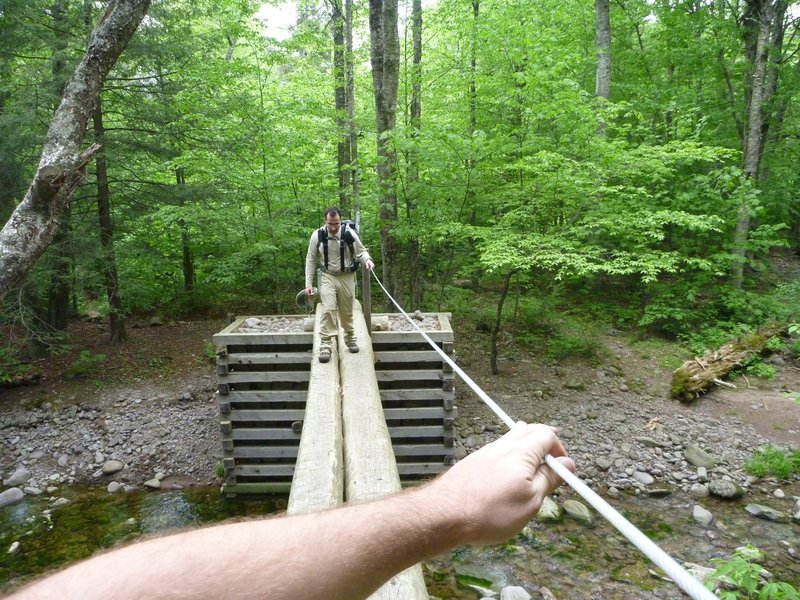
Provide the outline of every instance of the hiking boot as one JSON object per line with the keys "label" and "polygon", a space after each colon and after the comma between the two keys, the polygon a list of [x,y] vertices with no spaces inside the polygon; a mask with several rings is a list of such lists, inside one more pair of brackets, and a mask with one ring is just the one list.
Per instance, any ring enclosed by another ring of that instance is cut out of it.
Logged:
{"label": "hiking boot", "polygon": [[319,363],[326,363],[330,361],[331,357],[331,347],[322,347],[319,352]]}
{"label": "hiking boot", "polygon": [[355,340],[351,340],[346,342],[347,347],[350,353],[358,353],[359,351],[359,347],[356,341]]}

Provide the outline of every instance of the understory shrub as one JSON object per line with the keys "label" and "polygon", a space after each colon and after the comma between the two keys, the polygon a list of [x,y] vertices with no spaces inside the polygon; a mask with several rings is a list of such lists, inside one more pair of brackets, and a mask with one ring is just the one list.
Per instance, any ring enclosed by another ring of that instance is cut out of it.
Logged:
{"label": "understory shrub", "polygon": [[87,350],[82,350],[77,358],[65,372],[65,378],[69,379],[82,378],[88,377],[100,365],[105,362],[106,358],[104,354],[93,354]]}
{"label": "understory shrub", "polygon": [[760,478],[770,475],[777,477],[781,479],[786,479],[794,473],[800,473],[800,450],[795,450],[785,451],[772,446],[767,446],[756,451],[752,457],[744,465],[745,471],[749,474]]}
{"label": "understory shrub", "polygon": [[720,600],[738,600],[747,599],[770,600],[800,600],[798,590],[788,583],[784,582],[766,581],[762,579],[763,567],[758,563],[764,559],[764,554],[757,548],[749,544],[735,550],[733,556],[728,559],[711,559],[717,566],[716,572],[712,573],[705,586],[711,590],[717,589]]}

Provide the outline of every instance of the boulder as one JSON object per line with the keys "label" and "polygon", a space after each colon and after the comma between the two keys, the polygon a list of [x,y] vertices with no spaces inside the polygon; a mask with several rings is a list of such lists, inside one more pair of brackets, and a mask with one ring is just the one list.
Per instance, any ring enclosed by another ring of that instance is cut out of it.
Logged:
{"label": "boulder", "polygon": [[711,495],[726,499],[736,499],[741,498],[744,494],[744,490],[739,485],[734,482],[722,479],[716,479],[709,482],[708,489]]}
{"label": "boulder", "polygon": [[745,506],[745,510],[750,514],[756,517],[780,523],[790,523],[790,517],[785,513],[760,504],[749,504]]}
{"label": "boulder", "polygon": [[693,510],[693,517],[695,521],[705,526],[711,525],[714,519],[714,517],[712,513],[703,507],[699,505],[694,505]]}
{"label": "boulder", "polygon": [[0,493],[0,508],[18,503],[25,497],[24,493],[21,489],[16,487],[12,487]]}
{"label": "boulder", "polygon": [[544,498],[544,499],[537,515],[537,519],[541,521],[557,521],[561,519],[563,515],[562,510],[554,500],[553,500],[548,496]]}
{"label": "boulder", "polygon": [[3,485],[9,487],[17,487],[22,484],[28,481],[31,477],[31,472],[24,468],[17,468],[14,472],[9,478],[3,481]]}
{"label": "boulder", "polygon": [[593,515],[587,507],[581,503],[575,500],[570,499],[563,502],[563,508],[566,513],[572,517],[587,524],[593,523],[594,519]]}
{"label": "boulder", "polygon": [[500,600],[531,600],[532,596],[525,590],[521,587],[517,586],[507,586],[502,589],[500,596]]}
{"label": "boulder", "polygon": [[117,460],[109,460],[104,463],[102,467],[102,472],[107,475],[116,473],[124,469],[124,462]]}
{"label": "boulder", "polygon": [[692,444],[687,447],[684,452],[684,456],[689,463],[696,467],[701,467],[707,469],[713,468],[716,464],[716,460],[713,456],[696,445]]}

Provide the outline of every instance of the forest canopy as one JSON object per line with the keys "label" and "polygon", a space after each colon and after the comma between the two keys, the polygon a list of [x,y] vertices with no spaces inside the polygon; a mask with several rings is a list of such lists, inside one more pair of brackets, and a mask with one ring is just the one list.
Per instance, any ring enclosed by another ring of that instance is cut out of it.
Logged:
{"label": "forest canopy", "polygon": [[[797,319],[800,282],[776,287],[765,261],[772,251],[800,252],[800,111],[799,3],[782,0],[713,1],[441,0],[430,2],[315,0],[270,5],[295,16],[286,36],[276,37],[263,2],[244,0],[154,2],[101,86],[81,147],[99,144],[46,252],[3,299],[3,319],[11,323],[26,319],[44,331],[62,331],[70,319],[96,313],[123,322],[130,314],[293,313],[295,293],[303,287],[303,258],[310,232],[321,224],[323,208],[339,204],[347,217],[355,217],[389,287],[408,309],[456,309],[470,303],[462,288],[495,290],[512,280],[518,295],[581,302],[609,322],[685,337],[705,328],[728,334],[771,318]],[[105,10],[102,2],[7,0],[0,4],[0,215],[4,223],[20,205],[36,173],[45,137],[64,90]]]}

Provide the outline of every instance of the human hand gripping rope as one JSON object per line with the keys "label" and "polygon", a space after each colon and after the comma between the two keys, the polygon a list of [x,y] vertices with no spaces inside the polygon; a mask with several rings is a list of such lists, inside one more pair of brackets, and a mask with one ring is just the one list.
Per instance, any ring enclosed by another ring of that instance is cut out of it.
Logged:
{"label": "human hand gripping rope", "polygon": [[[689,596],[695,600],[714,600],[718,597],[703,586],[701,582],[692,576],[679,564],[588,486],[552,456],[548,454],[544,457],[547,465],[650,560],[656,565]],[[506,412],[489,397],[409,316],[385,288],[373,269],[372,272],[375,280],[392,303],[442,358],[481,399],[510,429],[515,423]]]}

